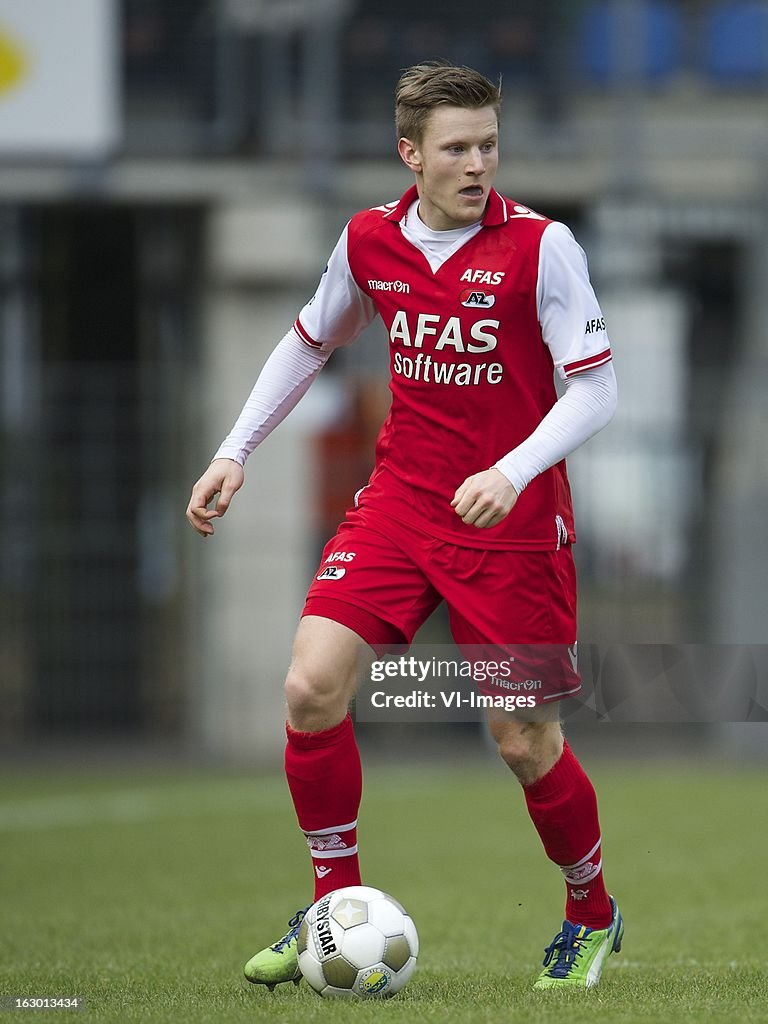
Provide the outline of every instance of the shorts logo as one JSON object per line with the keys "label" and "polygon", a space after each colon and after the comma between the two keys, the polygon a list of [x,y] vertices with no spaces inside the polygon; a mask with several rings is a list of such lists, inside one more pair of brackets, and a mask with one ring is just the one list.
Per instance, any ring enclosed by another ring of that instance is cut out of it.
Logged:
{"label": "shorts logo", "polygon": [[477,307],[484,308],[489,308],[495,304],[496,296],[479,290],[466,289],[460,293],[460,299],[462,306],[473,308]]}
{"label": "shorts logo", "polygon": [[346,572],[346,568],[335,565],[331,565],[323,569],[316,577],[316,581],[333,580],[337,580],[342,578]]}
{"label": "shorts logo", "polygon": [[578,671],[577,666],[578,659],[577,654],[577,643],[572,644],[567,647],[568,654],[571,664],[573,671],[576,672]]}
{"label": "shorts logo", "polygon": [[562,545],[566,545],[568,542],[568,531],[564,521],[560,515],[555,515],[555,524],[557,535],[557,550],[559,550]]}

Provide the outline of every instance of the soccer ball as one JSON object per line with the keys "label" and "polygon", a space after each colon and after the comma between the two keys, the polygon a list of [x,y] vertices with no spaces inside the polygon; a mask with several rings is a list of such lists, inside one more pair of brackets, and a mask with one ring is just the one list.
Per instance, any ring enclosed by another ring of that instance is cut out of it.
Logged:
{"label": "soccer ball", "polygon": [[378,889],[366,886],[349,886],[334,891],[321,898],[309,909],[301,924],[298,935],[299,968],[310,986],[323,997],[381,998],[391,996],[403,988],[414,972],[419,946],[417,931],[411,918],[397,901]]}

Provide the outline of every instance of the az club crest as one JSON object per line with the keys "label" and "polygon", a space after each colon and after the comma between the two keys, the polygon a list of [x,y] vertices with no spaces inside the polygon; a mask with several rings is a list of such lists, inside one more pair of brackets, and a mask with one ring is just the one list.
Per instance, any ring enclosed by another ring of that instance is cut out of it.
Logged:
{"label": "az club crest", "polygon": [[460,301],[463,307],[478,308],[491,308],[495,303],[496,296],[477,289],[468,288],[460,293]]}
{"label": "az club crest", "polygon": [[337,580],[343,577],[346,572],[346,567],[335,565],[331,565],[326,567],[316,576],[316,580],[320,581],[327,580]]}

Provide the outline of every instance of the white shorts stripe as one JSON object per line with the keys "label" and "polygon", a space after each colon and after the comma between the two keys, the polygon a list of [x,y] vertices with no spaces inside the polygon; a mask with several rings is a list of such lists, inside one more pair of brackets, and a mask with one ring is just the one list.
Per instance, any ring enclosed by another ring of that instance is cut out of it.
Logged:
{"label": "white shorts stripe", "polygon": [[555,694],[542,697],[540,703],[542,704],[558,700],[563,699],[571,694],[578,692],[581,688],[581,683],[579,685],[570,689]]}

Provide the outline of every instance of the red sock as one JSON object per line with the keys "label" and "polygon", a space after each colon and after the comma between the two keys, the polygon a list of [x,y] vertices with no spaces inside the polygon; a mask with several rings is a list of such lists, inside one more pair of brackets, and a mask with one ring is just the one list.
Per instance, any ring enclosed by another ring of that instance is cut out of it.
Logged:
{"label": "red sock", "polygon": [[330,729],[312,733],[295,731],[286,722],[287,742],[285,754],[285,769],[300,827],[304,831],[311,854],[315,878],[315,901],[334,889],[361,884],[356,833],[357,816],[362,794],[362,770],[351,718],[348,713],[343,721]]}
{"label": "red sock", "polygon": [[607,928],[613,915],[602,875],[601,841],[596,798],[593,786],[565,740],[562,756],[544,777],[523,789],[529,813],[542,841],[548,857],[560,867],[567,887],[566,920],[597,929]]}

